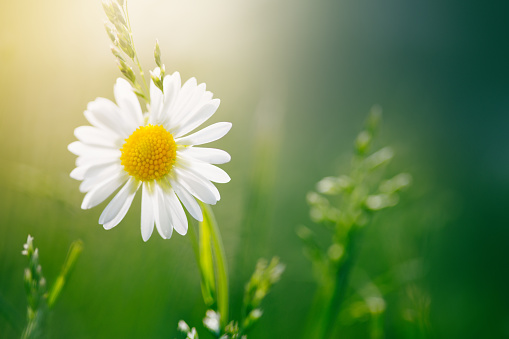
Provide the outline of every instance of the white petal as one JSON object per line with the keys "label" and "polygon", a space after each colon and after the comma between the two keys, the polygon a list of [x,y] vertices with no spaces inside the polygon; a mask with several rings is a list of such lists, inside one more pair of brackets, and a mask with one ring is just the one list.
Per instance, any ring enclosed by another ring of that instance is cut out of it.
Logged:
{"label": "white petal", "polygon": [[79,156],[76,160],[75,162],[77,167],[92,167],[97,166],[114,163],[116,162],[120,163],[120,150],[117,155],[119,156],[117,157],[101,157]]}
{"label": "white petal", "polygon": [[142,237],[145,242],[149,239],[153,231],[155,219],[154,216],[154,201],[156,197],[155,194],[153,184],[151,185],[150,183],[144,182],[142,188],[142,196],[141,219],[141,229]]}
{"label": "white petal", "polygon": [[188,85],[188,87],[183,87],[182,94],[180,95],[176,105],[173,109],[172,114],[174,117],[173,123],[177,126],[182,126],[184,121],[188,120],[188,116],[198,108],[204,104],[201,101],[201,99],[204,95],[206,91],[206,85],[203,83],[199,85],[196,85],[196,79],[191,77],[184,86]]}
{"label": "white petal", "polygon": [[194,112],[190,114],[182,121],[181,126],[179,130],[175,132],[175,136],[179,137],[186,134],[190,132],[202,124],[212,116],[216,111],[220,103],[220,99],[214,99],[199,108]]}
{"label": "white petal", "polygon": [[107,147],[114,147],[116,148],[121,146],[123,139],[119,138],[117,134],[113,133],[109,133],[106,130],[91,126],[80,126],[74,130],[74,135],[82,142],[86,144],[91,145]]}
{"label": "white petal", "polygon": [[87,173],[82,183],[80,184],[79,189],[81,193],[87,192],[94,188],[95,186],[104,181],[118,173],[123,171],[123,166],[116,164],[109,164],[103,167],[102,167],[100,171],[95,171],[90,174]]}
{"label": "white petal", "polygon": [[158,184],[155,184],[156,198],[157,204],[156,202],[154,211],[155,215],[155,219],[156,227],[159,233],[163,239],[170,239],[173,231],[173,221],[175,220],[175,216],[171,213],[169,203],[166,198],[161,188]]}
{"label": "white petal", "polygon": [[72,153],[79,156],[87,152],[84,150],[86,149],[86,145],[80,141],[75,141],[73,142],[67,146],[67,149]]}
{"label": "white petal", "polygon": [[169,126],[169,127],[178,125],[179,121],[181,120],[181,111],[184,106],[193,95],[197,86],[196,78],[190,78],[180,89],[177,96],[169,109],[165,126]]}
{"label": "white petal", "polygon": [[173,120],[171,118],[170,113],[175,104],[177,100],[178,95],[180,92],[181,82],[180,73],[176,72],[170,76],[166,76],[163,81],[164,99],[163,106],[161,110],[161,115],[157,118],[156,123],[161,123],[165,122],[172,123]]}
{"label": "white petal", "polygon": [[119,109],[114,103],[107,99],[101,98],[97,98],[95,101],[91,102],[87,105],[87,109],[84,114],[88,121],[93,125],[99,128],[104,129],[117,134],[124,139],[128,137],[131,131],[125,123],[120,114]]}
{"label": "white petal", "polygon": [[231,156],[226,152],[222,150],[218,149],[211,148],[191,147],[186,147],[181,149],[177,150],[177,154],[183,154],[194,159],[214,164],[221,164],[229,162],[231,160]]}
{"label": "white petal", "polygon": [[127,180],[127,174],[119,172],[115,174],[109,178],[98,184],[91,190],[86,194],[82,203],[81,208],[84,209],[89,209],[99,204],[105,200],[109,196],[120,186]]}
{"label": "white petal", "polygon": [[175,180],[171,179],[170,182],[171,185],[180,200],[192,217],[199,221],[203,221],[203,217],[201,209],[199,205],[193,196]]}
{"label": "white petal", "polygon": [[188,228],[188,222],[187,217],[184,210],[173,189],[164,192],[167,203],[169,205],[172,214],[173,226],[177,232],[182,235],[186,235]]}
{"label": "white petal", "polygon": [[122,78],[118,78],[114,87],[114,94],[116,102],[120,110],[121,117],[129,127],[133,131],[138,127],[143,124],[143,118],[141,108],[138,100],[134,92],[132,87],[127,80]]}
{"label": "white petal", "polygon": [[220,183],[228,183],[231,179],[227,173],[219,167],[209,164],[201,162],[193,162],[188,169],[194,171],[192,172],[197,172],[202,175],[207,179],[213,182]]}
{"label": "white petal", "polygon": [[76,180],[83,180],[85,176],[86,170],[89,168],[85,166],[79,166],[72,170],[70,174],[70,177]]}
{"label": "white petal", "polygon": [[120,166],[122,167],[120,167],[123,171],[123,166],[121,166],[120,159],[119,161],[118,159],[112,162],[100,163],[89,166],[88,167],[85,173],[85,179],[92,177],[94,177],[100,174],[105,170],[111,166]]}
{"label": "white petal", "polygon": [[104,157],[116,158],[116,157],[120,158],[121,151],[119,149],[110,147],[104,147],[87,145],[79,141],[75,141],[68,145],[68,150],[75,155],[88,157],[95,158],[106,158]]}
{"label": "white petal", "polygon": [[174,108],[176,112],[174,113],[179,114],[180,110],[185,107],[189,101],[190,97],[191,99],[195,93],[197,86],[197,82],[196,78],[192,77],[185,82],[180,91],[177,100],[176,104]]}
{"label": "white petal", "polygon": [[129,180],[109,203],[102,213],[99,219],[99,223],[102,224],[105,229],[110,229],[116,226],[124,217],[129,209],[134,198],[135,194],[141,184],[135,179],[131,177]]}
{"label": "white petal", "polygon": [[[71,173],[71,178],[78,180],[83,180],[86,178],[95,176],[99,174],[104,170],[112,165],[120,164],[120,160],[111,160],[105,159],[109,161],[103,162],[91,162],[80,165],[75,168]],[[84,159],[81,157],[77,159]],[[103,158],[99,160],[104,160]]]}
{"label": "white petal", "polygon": [[225,135],[232,128],[232,124],[228,122],[220,122],[209,126],[197,132],[182,138],[178,138],[174,141],[179,145],[196,145],[208,143],[219,139]]}
{"label": "white petal", "polygon": [[203,202],[211,205],[215,205],[220,198],[219,193],[213,184],[209,181],[191,172],[184,169],[179,168],[175,168],[174,172],[176,176],[176,180],[189,192],[194,196]]}

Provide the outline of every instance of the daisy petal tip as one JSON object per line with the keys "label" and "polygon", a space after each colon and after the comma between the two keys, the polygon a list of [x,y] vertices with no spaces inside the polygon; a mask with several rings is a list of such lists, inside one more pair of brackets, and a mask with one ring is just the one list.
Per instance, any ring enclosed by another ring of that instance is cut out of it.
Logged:
{"label": "daisy petal tip", "polygon": [[79,155],[78,152],[79,154],[78,150],[80,143],[79,141],[75,141],[71,143],[67,146],[68,151],[76,155]]}
{"label": "daisy petal tip", "polygon": [[173,233],[173,228],[172,230],[167,233],[167,234],[164,232],[159,231],[159,233],[161,237],[162,238],[166,240],[170,239],[171,238]]}
{"label": "daisy petal tip", "polygon": [[[97,97],[95,100],[91,101],[87,104],[87,108],[85,112],[84,111],[85,116],[87,116],[87,111],[93,111],[105,101],[109,101],[111,100],[100,97]],[[90,114],[90,112],[88,112],[89,116]]]}
{"label": "daisy petal tip", "polygon": [[122,86],[131,87],[131,86],[128,81],[124,79],[119,77],[120,78],[117,78],[115,86]]}
{"label": "daisy petal tip", "polygon": [[77,168],[73,169],[70,174],[69,173],[70,178],[77,180],[82,180],[84,179],[84,175],[81,170],[80,170],[78,166]]}
{"label": "daisy petal tip", "polygon": [[150,239],[151,235],[152,234],[147,235],[142,233],[142,238],[144,242],[146,242]]}
{"label": "daisy petal tip", "polygon": [[232,123],[230,122],[223,122],[221,123],[223,127],[225,132],[224,133],[225,136],[230,131],[232,127]]}
{"label": "daisy petal tip", "polygon": [[119,224],[121,220],[119,221],[113,220],[102,224],[104,229],[107,230],[109,230],[113,228]]}
{"label": "daisy petal tip", "polygon": [[73,133],[76,138],[80,138],[77,136],[79,135],[79,131],[83,129],[81,128],[84,126],[80,126],[80,127],[75,128],[73,132]]}

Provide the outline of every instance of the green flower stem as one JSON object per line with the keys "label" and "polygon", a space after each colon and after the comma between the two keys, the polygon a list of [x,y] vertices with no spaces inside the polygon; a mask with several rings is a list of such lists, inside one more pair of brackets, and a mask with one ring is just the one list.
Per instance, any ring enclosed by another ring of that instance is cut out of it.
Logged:
{"label": "green flower stem", "polygon": [[35,311],[29,308],[27,314],[27,324],[22,333],[21,339],[34,339],[43,337],[44,333],[44,329],[43,328],[45,324],[46,320],[47,307],[44,303]]}
{"label": "green flower stem", "polygon": [[371,316],[370,325],[370,338],[373,339],[383,339],[384,337],[384,314],[383,312],[379,314],[374,314]]}
{"label": "green flower stem", "polygon": [[337,262],[333,262],[331,259],[327,260],[329,267],[319,290],[314,306],[318,316],[311,327],[313,337],[326,339],[330,338],[345,298],[349,275],[354,264],[357,254],[357,244],[359,240],[362,227],[356,223],[358,215],[362,209],[362,202],[365,198],[366,184],[365,182],[367,174],[363,167],[363,161],[366,155],[362,154],[353,157],[351,176],[355,187],[352,192],[346,193],[342,204],[339,209],[347,214],[337,222],[336,229],[335,239],[342,239],[345,248],[345,252],[341,259]]}
{"label": "green flower stem", "polygon": [[216,273],[216,288],[217,308],[220,315],[220,325],[223,330],[228,323],[229,311],[228,277],[227,264],[225,258],[225,253],[218,225],[212,210],[210,206],[200,202],[203,213],[203,221],[201,225],[209,227],[210,237],[212,244],[212,250],[214,254]]}
{"label": "green flower stem", "polygon": [[323,299],[327,302],[323,316],[323,323],[319,330],[319,334],[316,338],[322,338],[326,339],[331,337],[333,328],[342,306],[348,284],[348,280],[351,270],[354,265],[357,254],[357,244],[359,241],[361,229],[354,225],[352,230],[348,233],[347,247],[344,259],[336,268],[335,275],[332,279],[333,283],[333,287],[330,291],[330,294]]}

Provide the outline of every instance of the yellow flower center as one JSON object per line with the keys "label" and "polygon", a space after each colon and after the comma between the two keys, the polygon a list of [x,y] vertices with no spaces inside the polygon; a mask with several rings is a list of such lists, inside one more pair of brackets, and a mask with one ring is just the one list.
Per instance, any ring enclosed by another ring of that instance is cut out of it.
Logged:
{"label": "yellow flower center", "polygon": [[164,126],[158,125],[149,125],[140,127],[131,134],[120,150],[121,154],[120,159],[125,171],[130,175],[141,181],[157,180],[169,173],[176,159],[176,144],[171,133],[165,130]]}

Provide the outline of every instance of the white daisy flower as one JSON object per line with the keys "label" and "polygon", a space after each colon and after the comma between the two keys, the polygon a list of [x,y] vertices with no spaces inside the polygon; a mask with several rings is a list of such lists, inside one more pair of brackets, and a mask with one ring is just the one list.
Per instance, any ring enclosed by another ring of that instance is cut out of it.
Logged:
{"label": "white daisy flower", "polygon": [[188,224],[183,205],[192,217],[202,222],[202,212],[196,199],[213,206],[220,198],[219,190],[210,182],[225,183],[231,180],[228,174],[212,164],[221,164],[230,161],[230,154],[220,149],[195,147],[220,139],[231,129],[231,122],[221,122],[213,124],[194,133],[189,134],[213,115],[220,104],[220,99],[212,99],[213,94],[206,90],[205,84],[198,84],[194,77],[181,86],[180,74],[176,72],[163,78],[164,93],[152,83],[150,87],[151,105],[148,113],[143,114],[138,100],[131,86],[126,80],[119,78],[114,87],[116,104],[107,99],[99,98],[88,104],[85,116],[92,126],[82,126],[75,129],[74,134],[80,140],[69,144],[68,149],[77,156],[76,167],[69,176],[80,181],[80,192],[86,192],[81,209],[89,209],[101,203],[121,187],[102,213],[98,221],[107,230],[119,224],[126,214],[138,189],[142,190],[141,232],[144,242],[149,239],[155,225],[160,235],[166,239],[170,238],[174,229],[181,235],[187,234]]}

